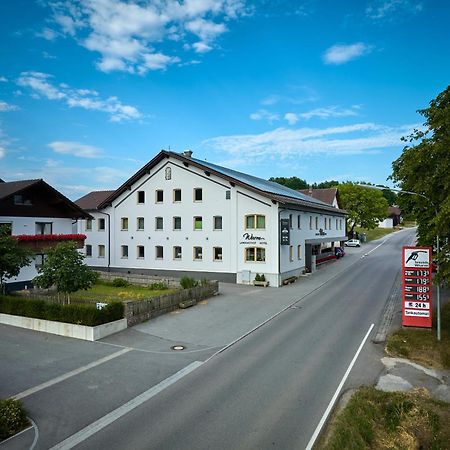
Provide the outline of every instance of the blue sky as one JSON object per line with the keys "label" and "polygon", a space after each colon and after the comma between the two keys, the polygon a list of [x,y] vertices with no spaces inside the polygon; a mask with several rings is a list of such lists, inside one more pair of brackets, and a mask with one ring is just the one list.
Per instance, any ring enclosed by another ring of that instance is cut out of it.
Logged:
{"label": "blue sky", "polygon": [[386,183],[393,162],[402,150],[401,138],[424,121],[416,112],[449,85],[450,6],[446,0],[361,0],[357,1],[215,0],[16,0],[0,2],[1,34],[0,55],[0,177],[8,181],[41,177],[74,200],[89,191],[116,188],[163,148],[178,151],[193,149],[195,157],[265,178],[272,176],[297,176],[312,183],[332,179]]}

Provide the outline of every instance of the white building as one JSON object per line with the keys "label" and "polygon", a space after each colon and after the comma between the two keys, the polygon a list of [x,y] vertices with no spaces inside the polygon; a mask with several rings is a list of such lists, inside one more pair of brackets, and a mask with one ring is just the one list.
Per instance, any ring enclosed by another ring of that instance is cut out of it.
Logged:
{"label": "white building", "polygon": [[45,258],[45,251],[59,242],[69,240],[84,243],[84,237],[73,234],[74,225],[78,219],[91,217],[87,213],[41,179],[9,182],[0,181],[0,227],[18,240],[19,244],[33,250],[34,254],[28,266],[22,268],[18,276],[8,279],[6,284],[7,290],[15,290],[32,286],[32,280],[37,275],[39,267]]}
{"label": "white building", "polygon": [[334,248],[328,243],[345,240],[345,212],[325,203],[275,183],[192,158],[192,152],[178,153],[163,150],[115,191],[99,191],[88,194],[75,203],[93,216],[95,220],[80,220],[78,231],[87,235],[85,250],[88,264],[96,268],[171,276],[189,276],[241,283],[251,283],[257,274],[263,274],[271,286],[279,286],[284,279],[299,275],[307,268],[314,270],[316,261],[334,256]]}

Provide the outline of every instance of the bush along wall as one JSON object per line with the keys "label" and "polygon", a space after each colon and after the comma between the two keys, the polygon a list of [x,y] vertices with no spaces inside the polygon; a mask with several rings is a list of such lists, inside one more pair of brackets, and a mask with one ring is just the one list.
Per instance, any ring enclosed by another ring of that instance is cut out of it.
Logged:
{"label": "bush along wall", "polygon": [[124,305],[120,302],[111,303],[99,310],[93,305],[76,304],[68,305],[53,304],[40,300],[25,299],[12,296],[0,296],[0,313],[46,320],[52,321],[69,323],[88,326],[97,326],[106,323],[122,319],[124,316]]}

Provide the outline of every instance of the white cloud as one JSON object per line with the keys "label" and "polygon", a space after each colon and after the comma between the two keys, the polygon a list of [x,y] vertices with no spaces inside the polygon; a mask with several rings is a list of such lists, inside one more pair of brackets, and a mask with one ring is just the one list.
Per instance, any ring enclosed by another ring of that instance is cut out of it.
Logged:
{"label": "white cloud", "polygon": [[297,114],[289,112],[284,115],[284,119],[287,120],[290,125],[294,125],[299,119]]}
{"label": "white cloud", "polygon": [[320,118],[341,117],[355,116],[358,114],[356,110],[359,109],[359,106],[355,105],[350,108],[341,108],[334,106],[325,107],[321,108],[317,108],[303,113],[300,113],[299,116],[300,117],[307,120],[316,117]]}
{"label": "white cloud", "polygon": [[324,62],[328,64],[340,65],[365,55],[372,51],[372,47],[359,41],[358,43],[347,45],[343,45],[337,44],[327,49],[323,56]]}
{"label": "white cloud", "polygon": [[52,100],[57,100],[62,101],[69,107],[77,107],[89,110],[94,110],[104,112],[110,116],[110,120],[114,122],[119,122],[129,120],[138,120],[143,117],[136,107],[128,105],[124,105],[117,97],[113,96],[104,99],[100,98],[96,91],[84,89],[74,89],[62,83],[58,87],[50,83],[51,75],[38,72],[22,72],[17,82],[20,86],[30,88],[34,97],[38,98],[43,97]]}
{"label": "white cloud", "polygon": [[79,143],[80,142],[68,141],[54,141],[47,145],[55,152],[61,154],[71,155],[83,158],[95,158],[103,156],[103,151],[96,147]]}
{"label": "white cloud", "polygon": [[36,36],[47,40],[52,41],[56,39],[58,35],[58,33],[54,30],[47,27],[45,27],[40,31],[36,33]]}
{"label": "white cloud", "polygon": [[423,11],[423,4],[421,1],[409,0],[376,0],[366,8],[366,14],[369,18],[377,20],[387,18],[402,16],[406,14],[414,14]]}
{"label": "white cloud", "polygon": [[15,111],[19,110],[19,107],[15,105],[9,104],[5,102],[0,100],[0,112],[4,112]]}
{"label": "white cloud", "polygon": [[361,154],[401,145],[401,137],[410,133],[416,125],[406,125],[398,127],[390,127],[369,123],[361,123],[339,127],[323,128],[305,128],[293,129],[280,128],[260,134],[221,136],[209,139],[202,143],[207,146],[229,154],[232,158],[259,158],[267,160],[294,159],[300,156],[325,155]]}
{"label": "white cloud", "polygon": [[0,76],[0,82],[8,82],[7,78],[3,76]]}
{"label": "white cloud", "polygon": [[250,114],[250,119],[257,121],[261,120],[265,120],[269,122],[270,123],[280,120],[280,118],[278,114],[274,113],[272,113],[264,109],[260,109],[260,110]]}
{"label": "white cloud", "polygon": [[[180,44],[172,48],[174,52],[187,47],[197,53],[204,53],[213,49],[215,41],[229,29],[225,24],[246,13],[245,0],[160,0],[156,1],[146,0],[81,0],[74,2],[63,0],[47,1],[51,8],[53,21],[63,34],[74,37],[79,44],[90,50],[100,54],[100,58],[97,62],[97,67],[104,72],[119,71],[143,74],[150,70],[163,70],[169,65],[179,61],[177,54],[165,55],[160,48],[166,40]],[[158,62],[154,63],[156,57]]]}

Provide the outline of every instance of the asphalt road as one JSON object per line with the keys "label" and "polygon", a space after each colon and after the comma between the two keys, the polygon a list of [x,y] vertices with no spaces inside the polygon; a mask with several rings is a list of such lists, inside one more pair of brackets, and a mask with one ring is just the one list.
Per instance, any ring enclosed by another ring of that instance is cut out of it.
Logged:
{"label": "asphalt road", "polygon": [[[84,342],[0,325],[0,398],[26,391],[23,402],[40,431],[34,449],[62,448],[161,449],[301,449],[306,447],[371,325],[376,324],[342,389],[373,382],[382,367],[378,360],[383,348],[370,343],[401,264],[400,246],[412,243],[414,230],[392,234],[383,245],[369,244],[360,249],[349,249],[347,257],[304,280],[284,288],[256,290],[248,287],[227,286],[228,295],[177,315],[162,317],[96,343]],[[6,449],[29,448],[36,436],[30,431],[1,446]],[[292,305],[219,354],[213,354],[228,343],[287,306]],[[169,348],[184,336],[190,351],[174,352]],[[230,306],[235,309],[241,305],[241,313],[239,318]],[[222,324],[217,320],[217,316],[225,318]],[[210,317],[211,323],[201,330]]]}
{"label": "asphalt road", "polygon": [[[338,278],[317,290],[230,348],[211,359],[154,397],[135,408],[82,442],[78,448],[143,449],[299,449],[306,448],[331,399],[371,324],[377,324],[400,265],[400,246],[411,243],[412,232],[403,232],[392,236],[386,243],[376,248]],[[364,371],[360,364],[354,370]]]}

